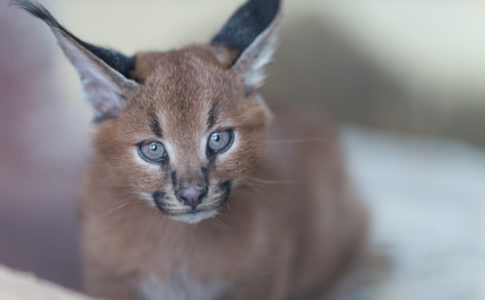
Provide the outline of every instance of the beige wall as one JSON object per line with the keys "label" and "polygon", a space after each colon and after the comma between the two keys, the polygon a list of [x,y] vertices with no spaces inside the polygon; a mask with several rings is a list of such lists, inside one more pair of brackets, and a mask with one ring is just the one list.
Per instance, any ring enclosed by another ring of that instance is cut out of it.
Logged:
{"label": "beige wall", "polygon": [[[411,89],[429,89],[440,90],[444,93],[485,93],[485,23],[485,2],[453,0],[444,1],[372,0],[287,0],[285,4],[286,10],[286,25],[300,22],[306,17],[319,18],[322,22],[321,26],[329,25],[368,57]],[[76,34],[94,43],[113,46],[130,54],[141,49],[164,50],[182,46],[188,43],[207,41],[242,1],[230,0],[221,0],[103,1],[88,0],[78,1],[44,0],[45,4]]]}

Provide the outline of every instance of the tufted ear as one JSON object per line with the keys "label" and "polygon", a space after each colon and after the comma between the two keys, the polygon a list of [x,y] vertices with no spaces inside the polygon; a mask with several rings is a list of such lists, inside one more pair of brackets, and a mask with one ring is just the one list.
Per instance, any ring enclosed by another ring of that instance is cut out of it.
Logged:
{"label": "tufted ear", "polygon": [[281,0],[250,0],[239,8],[227,22],[222,29],[212,40],[212,45],[217,46],[225,46],[239,54],[231,67],[234,71],[243,74],[246,86],[249,91],[259,88],[263,83],[265,77],[264,72],[264,67],[271,59],[276,47],[276,37],[275,32],[279,23],[281,12]]}
{"label": "tufted ear", "polygon": [[119,114],[125,105],[127,92],[136,88],[138,84],[131,75],[135,67],[135,57],[127,57],[122,54],[115,51],[106,49],[89,44],[76,37],[57,22],[47,9],[40,4],[27,0],[11,0],[10,5],[23,9],[29,13],[45,22],[50,28],[54,34],[60,47],[68,59],[75,68],[82,82],[82,87],[83,97],[93,110],[98,120],[113,117]]}

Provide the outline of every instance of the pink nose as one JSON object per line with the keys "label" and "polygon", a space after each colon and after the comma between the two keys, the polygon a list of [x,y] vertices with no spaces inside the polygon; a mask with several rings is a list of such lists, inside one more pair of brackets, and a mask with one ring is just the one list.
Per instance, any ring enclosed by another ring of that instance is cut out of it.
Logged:
{"label": "pink nose", "polygon": [[181,189],[178,193],[178,200],[185,205],[189,206],[193,209],[195,209],[202,201],[205,195],[205,190],[199,187],[188,187],[190,188],[185,188]]}

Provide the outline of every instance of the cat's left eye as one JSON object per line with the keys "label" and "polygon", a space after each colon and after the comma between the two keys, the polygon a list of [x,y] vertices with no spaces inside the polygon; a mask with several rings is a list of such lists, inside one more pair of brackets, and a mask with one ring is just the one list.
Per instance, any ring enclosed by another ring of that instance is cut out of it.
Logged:
{"label": "cat's left eye", "polygon": [[212,154],[221,152],[227,150],[231,144],[233,139],[233,131],[231,130],[228,130],[224,131],[212,133],[209,137],[208,144],[208,150],[209,154]]}
{"label": "cat's left eye", "polygon": [[139,154],[145,161],[153,163],[154,162],[161,162],[167,159],[167,154],[163,145],[163,144],[157,141],[148,141],[150,142],[145,142],[138,145],[138,152]]}

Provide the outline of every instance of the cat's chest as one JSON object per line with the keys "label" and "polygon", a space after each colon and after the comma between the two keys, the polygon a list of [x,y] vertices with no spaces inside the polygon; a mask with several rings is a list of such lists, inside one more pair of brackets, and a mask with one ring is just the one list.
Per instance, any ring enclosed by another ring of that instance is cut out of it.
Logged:
{"label": "cat's chest", "polygon": [[222,279],[216,278],[206,278],[203,280],[191,275],[189,270],[183,269],[179,269],[163,279],[156,276],[148,276],[142,279],[139,284],[139,291],[141,299],[152,300],[189,300],[193,299],[204,300],[222,299],[227,290],[227,286]]}

